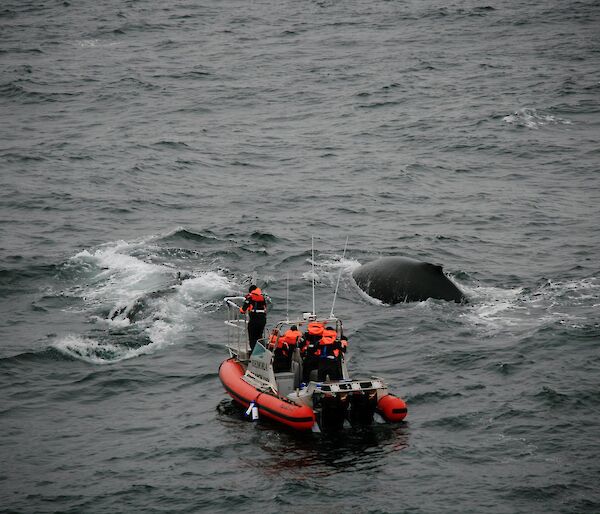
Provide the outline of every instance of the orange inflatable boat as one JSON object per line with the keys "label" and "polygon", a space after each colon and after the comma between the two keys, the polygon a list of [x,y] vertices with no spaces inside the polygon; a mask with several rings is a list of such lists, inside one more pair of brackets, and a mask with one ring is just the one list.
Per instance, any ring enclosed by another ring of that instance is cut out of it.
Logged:
{"label": "orange inflatable boat", "polygon": [[[379,415],[385,421],[391,423],[401,422],[407,416],[407,406],[403,400],[390,394],[384,381],[377,377],[356,379],[350,378],[345,361],[346,342],[341,320],[334,317],[319,319],[311,314],[294,321],[287,320],[279,322],[264,339],[260,339],[251,352],[248,343],[245,317],[241,316],[239,306],[244,297],[231,297],[224,299],[228,309],[228,349],[231,356],[220,364],[219,377],[226,391],[235,402],[247,409],[246,414],[254,419],[267,418],[299,431],[318,431],[372,424]],[[314,353],[311,360],[307,342],[312,336],[319,337],[314,329],[317,325],[322,328],[321,340],[313,342]],[[290,334],[297,338],[288,341]]]}

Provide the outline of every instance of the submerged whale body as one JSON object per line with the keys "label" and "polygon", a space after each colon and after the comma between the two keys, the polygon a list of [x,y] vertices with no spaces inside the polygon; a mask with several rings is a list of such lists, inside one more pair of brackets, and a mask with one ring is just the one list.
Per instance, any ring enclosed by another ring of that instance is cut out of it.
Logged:
{"label": "submerged whale body", "polygon": [[450,279],[444,274],[441,266],[404,257],[385,257],[360,266],[351,274],[359,287],[370,296],[388,304],[413,301],[423,301],[429,298],[441,299],[449,301],[466,302],[466,297]]}

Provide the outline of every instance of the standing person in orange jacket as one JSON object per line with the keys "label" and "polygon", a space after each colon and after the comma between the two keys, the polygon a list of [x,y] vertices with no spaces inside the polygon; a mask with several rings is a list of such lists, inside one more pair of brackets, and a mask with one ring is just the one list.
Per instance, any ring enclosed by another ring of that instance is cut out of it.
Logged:
{"label": "standing person in orange jacket", "polygon": [[253,350],[257,340],[262,338],[265,325],[266,325],[266,316],[267,310],[265,297],[260,289],[255,285],[251,285],[249,288],[249,292],[246,296],[243,304],[240,308],[241,313],[248,313],[249,317],[248,325],[247,325],[250,348]]}

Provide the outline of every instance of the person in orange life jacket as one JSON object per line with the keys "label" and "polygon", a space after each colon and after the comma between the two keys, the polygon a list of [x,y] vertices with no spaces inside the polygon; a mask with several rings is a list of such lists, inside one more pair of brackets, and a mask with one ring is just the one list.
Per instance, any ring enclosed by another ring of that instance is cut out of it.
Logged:
{"label": "person in orange life jacket", "polygon": [[240,313],[248,313],[249,319],[247,327],[250,347],[252,352],[254,348],[257,340],[262,338],[265,325],[266,325],[266,314],[267,310],[265,297],[263,295],[261,290],[255,285],[251,285],[249,288],[249,292],[246,296],[243,304],[240,308]]}
{"label": "person in orange life jacket", "polygon": [[276,328],[274,328],[271,333],[269,337],[268,347],[270,350],[274,350],[276,348],[279,337],[279,330]]}
{"label": "person in orange life jacket", "polygon": [[341,367],[341,356],[343,352],[341,341],[337,338],[337,334],[336,330],[328,326],[324,330],[321,338],[319,342],[318,355],[318,380],[322,381],[326,380],[327,376],[332,380],[338,380],[342,378]]}
{"label": "person in orange life jacket", "polygon": [[275,372],[284,371],[290,371],[292,354],[302,334],[298,330],[296,325],[292,325],[285,333],[284,335],[273,341],[274,354],[273,365]]}
{"label": "person in orange life jacket", "polygon": [[298,329],[296,325],[292,325],[284,334],[284,335],[280,337],[279,341],[287,344],[292,351],[301,344],[302,338],[302,333]]}
{"label": "person in orange life jacket", "polygon": [[319,359],[317,354],[320,340],[322,336],[324,328],[323,323],[313,321],[308,324],[307,330],[303,335],[304,343],[300,350],[303,357],[303,382],[308,383],[311,371],[318,368]]}

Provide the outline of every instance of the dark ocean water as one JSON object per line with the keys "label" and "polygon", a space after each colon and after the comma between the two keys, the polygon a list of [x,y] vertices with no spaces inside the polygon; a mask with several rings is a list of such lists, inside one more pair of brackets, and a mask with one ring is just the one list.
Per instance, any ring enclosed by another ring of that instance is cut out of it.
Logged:
{"label": "dark ocean water", "polygon": [[[459,513],[600,512],[600,268],[600,5],[594,1],[293,1],[2,1],[0,8],[0,506],[1,512],[256,512]],[[317,312],[328,314],[339,272],[342,276],[336,308],[350,337],[351,373],[382,376],[409,404],[407,423],[327,436],[291,434],[265,422],[249,423],[226,397],[216,373],[225,355],[222,296],[243,292],[254,277],[273,299],[270,324],[285,316],[288,276],[290,314],[311,310],[311,236],[316,237]],[[440,264],[470,297],[468,306],[434,300],[386,307],[358,292],[350,273],[361,263],[386,255],[403,255]]]}

